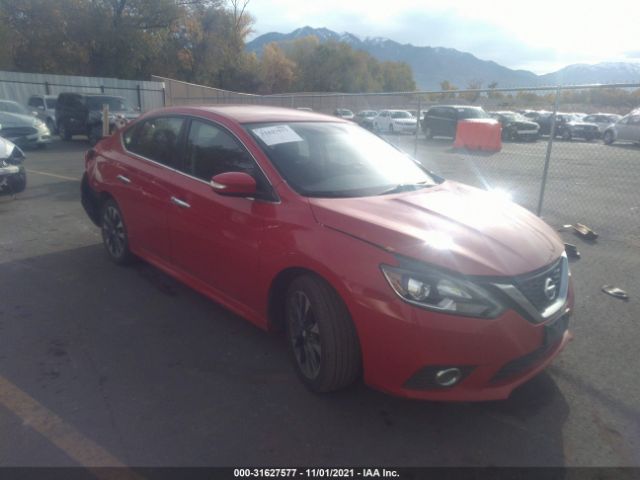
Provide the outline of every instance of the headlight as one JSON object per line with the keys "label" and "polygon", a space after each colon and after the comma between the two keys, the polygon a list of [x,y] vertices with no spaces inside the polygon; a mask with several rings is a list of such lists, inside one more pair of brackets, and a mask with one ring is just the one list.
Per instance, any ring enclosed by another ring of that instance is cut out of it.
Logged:
{"label": "headlight", "polygon": [[34,127],[39,129],[46,126],[46,125],[42,120],[35,118],[33,124]]}
{"label": "headlight", "polygon": [[385,277],[396,294],[408,302],[426,309],[446,313],[454,313],[459,315],[486,318],[494,318],[505,310],[492,295],[482,287],[466,280],[455,278],[444,273],[436,271],[425,273],[420,273],[386,265],[381,265],[381,269]]}

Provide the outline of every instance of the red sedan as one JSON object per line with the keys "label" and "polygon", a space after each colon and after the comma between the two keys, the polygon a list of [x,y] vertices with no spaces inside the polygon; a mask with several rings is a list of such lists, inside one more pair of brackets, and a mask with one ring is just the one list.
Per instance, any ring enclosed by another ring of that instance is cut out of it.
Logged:
{"label": "red sedan", "polygon": [[569,340],[568,321],[574,301],[570,274],[562,243],[555,231],[530,212],[493,194],[438,177],[385,141],[348,121],[305,111],[255,106],[171,107],[150,112],[88,151],[81,199],[90,218],[100,227],[108,256],[119,265],[140,257],[264,329],[286,331],[298,377],[314,391],[325,392],[347,387],[361,375],[369,386],[397,395],[422,399],[471,401],[502,399],[549,364]]}

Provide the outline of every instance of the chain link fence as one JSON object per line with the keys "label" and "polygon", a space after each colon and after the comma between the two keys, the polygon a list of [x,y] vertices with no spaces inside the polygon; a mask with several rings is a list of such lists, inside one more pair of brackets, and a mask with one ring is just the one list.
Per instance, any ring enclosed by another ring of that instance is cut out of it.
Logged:
{"label": "chain link fence", "polygon": [[[505,89],[501,88],[469,90],[368,94],[308,93],[266,96],[242,94],[158,78],[167,85],[167,105],[238,104],[259,104],[311,110],[331,115],[345,109],[353,112],[355,120],[414,157],[431,170],[447,178],[483,188],[502,191],[516,202],[542,217],[551,225],[562,231],[563,225],[583,223],[600,235],[598,242],[601,252],[598,269],[605,269],[628,286],[637,284],[640,267],[640,124],[640,84],[628,84]],[[374,118],[367,121],[361,112],[388,110],[409,111],[414,117],[433,116],[435,107],[448,105],[463,108],[478,107],[501,122],[501,146],[496,152],[455,148],[455,130],[447,136],[424,130],[424,118],[415,121],[416,127],[409,132],[401,133]],[[569,242],[578,243],[569,231],[563,235]],[[523,133],[536,131],[532,137]]]}

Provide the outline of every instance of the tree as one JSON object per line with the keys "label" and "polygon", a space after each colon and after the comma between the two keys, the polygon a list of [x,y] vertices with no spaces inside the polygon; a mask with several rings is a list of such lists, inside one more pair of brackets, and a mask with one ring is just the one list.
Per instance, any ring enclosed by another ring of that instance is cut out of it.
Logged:
{"label": "tree", "polygon": [[276,43],[269,43],[264,49],[260,66],[260,89],[261,93],[280,93],[290,91],[295,79],[297,66],[294,61],[288,58]]}

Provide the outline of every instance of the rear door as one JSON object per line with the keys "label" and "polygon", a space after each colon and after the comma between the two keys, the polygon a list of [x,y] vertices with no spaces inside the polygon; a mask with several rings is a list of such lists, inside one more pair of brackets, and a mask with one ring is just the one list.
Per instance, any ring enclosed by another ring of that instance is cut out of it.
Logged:
{"label": "rear door", "polygon": [[115,164],[116,169],[112,174],[117,189],[116,198],[123,212],[128,229],[129,239],[132,249],[154,259],[165,262],[171,261],[171,252],[168,235],[167,215],[171,200],[170,187],[177,177],[181,177],[182,155],[181,146],[186,126],[185,116],[161,116],[148,119],[135,125],[123,133],[123,143],[125,151]]}
{"label": "rear door", "polygon": [[640,142],[640,114],[634,114],[628,116],[622,132],[623,133],[619,132],[618,140],[621,140],[633,142]]}

